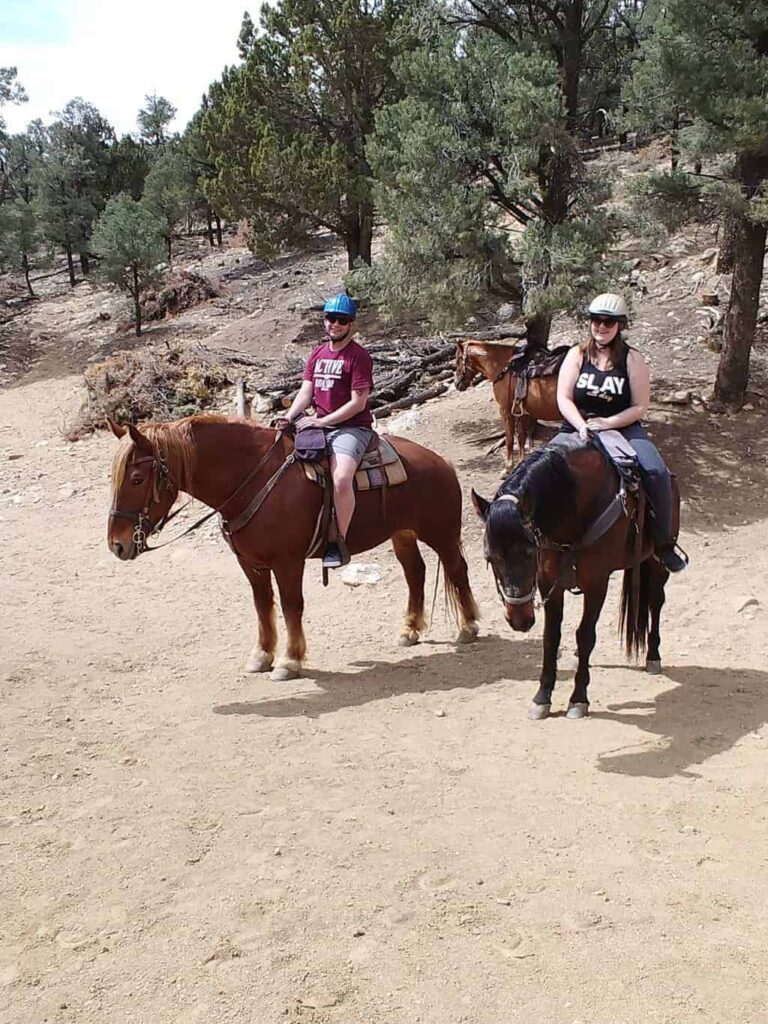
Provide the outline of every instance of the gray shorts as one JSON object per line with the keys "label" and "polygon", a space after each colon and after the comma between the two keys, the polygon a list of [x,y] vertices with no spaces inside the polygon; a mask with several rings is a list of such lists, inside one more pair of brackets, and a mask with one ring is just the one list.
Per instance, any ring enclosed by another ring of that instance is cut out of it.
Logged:
{"label": "gray shorts", "polygon": [[340,426],[342,427],[326,430],[326,451],[330,454],[345,455],[355,459],[359,465],[374,433],[371,429],[365,428]]}

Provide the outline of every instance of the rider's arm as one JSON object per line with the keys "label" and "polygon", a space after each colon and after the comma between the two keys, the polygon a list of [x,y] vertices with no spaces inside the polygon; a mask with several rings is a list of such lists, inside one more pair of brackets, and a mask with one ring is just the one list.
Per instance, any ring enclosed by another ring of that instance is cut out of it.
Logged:
{"label": "rider's arm", "polygon": [[326,428],[342,424],[366,408],[370,392],[369,388],[360,390],[352,389],[350,400],[336,410],[322,417],[317,418],[317,426]]}
{"label": "rider's arm", "polygon": [[582,360],[582,355],[579,345],[574,345],[567,354],[559,371],[557,390],[557,401],[559,409],[563,416],[580,434],[587,426],[586,420],[579,411],[573,399],[574,390],[580,371]]}
{"label": "rider's arm", "polygon": [[640,421],[646,414],[650,401],[650,378],[648,366],[640,353],[632,349],[628,352],[627,361],[627,368],[629,379],[629,384],[633,402],[632,406],[627,409],[612,416],[603,418],[604,429],[620,429]]}
{"label": "rider's arm", "polygon": [[312,401],[314,390],[314,383],[310,380],[304,380],[285,417],[292,422],[298,419],[301,414],[308,408]]}

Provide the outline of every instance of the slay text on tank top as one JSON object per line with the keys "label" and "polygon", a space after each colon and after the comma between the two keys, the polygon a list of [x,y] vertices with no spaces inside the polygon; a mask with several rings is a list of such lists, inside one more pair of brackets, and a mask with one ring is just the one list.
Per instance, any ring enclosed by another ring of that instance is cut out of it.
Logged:
{"label": "slay text on tank top", "polygon": [[613,368],[606,370],[599,370],[585,355],[573,392],[573,400],[580,413],[587,419],[591,416],[608,417],[628,409],[632,404],[632,399],[629,378],[625,361]]}

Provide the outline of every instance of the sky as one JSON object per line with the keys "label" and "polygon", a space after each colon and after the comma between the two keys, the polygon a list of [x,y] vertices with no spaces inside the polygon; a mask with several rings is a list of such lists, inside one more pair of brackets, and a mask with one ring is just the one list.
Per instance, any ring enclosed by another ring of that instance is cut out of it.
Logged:
{"label": "sky", "polygon": [[179,110],[172,129],[182,130],[199,106],[209,84],[220,76],[224,65],[238,63],[236,43],[245,9],[258,21],[258,0],[94,0],[0,0],[0,66],[14,66],[30,100],[20,106],[6,105],[2,114],[10,131],[22,131],[33,118],[51,119],[51,112],[59,110],[76,95],[94,104],[120,135],[136,132],[136,116],[147,94],[165,95]]}

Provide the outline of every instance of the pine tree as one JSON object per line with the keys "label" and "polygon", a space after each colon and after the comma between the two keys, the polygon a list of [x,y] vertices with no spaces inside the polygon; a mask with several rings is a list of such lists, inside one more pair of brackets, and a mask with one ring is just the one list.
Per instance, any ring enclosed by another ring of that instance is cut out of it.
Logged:
{"label": "pine tree", "polygon": [[141,335],[141,318],[140,293],[159,275],[158,267],[163,258],[163,245],[162,228],[154,216],[141,204],[124,193],[110,200],[95,227],[93,238],[93,248],[100,258],[99,275],[130,295],[134,302],[135,330],[137,336]]}
{"label": "pine tree", "polygon": [[[583,98],[586,48],[605,27],[611,4],[586,0],[555,0],[549,4],[473,2],[436,4],[426,26],[424,45],[400,62],[399,75],[407,98],[379,113],[370,153],[377,199],[393,235],[383,263],[353,279],[389,310],[407,307],[423,310],[440,322],[462,320],[488,288],[507,298],[522,299],[530,342],[545,346],[554,310],[578,307],[588,293],[604,283],[603,253],[611,235],[612,219],[599,206],[609,193],[605,182],[582,163],[577,150],[578,137],[595,113]],[[588,93],[593,100],[598,90],[594,82]]]}
{"label": "pine tree", "polygon": [[157,150],[170,141],[169,126],[177,114],[177,109],[167,98],[154,94],[145,96],[145,106],[138,112],[137,119],[141,141]]}
{"label": "pine tree", "polygon": [[305,244],[317,230],[331,231],[345,242],[350,268],[359,261],[370,263],[374,216],[367,149],[375,110],[394,97],[395,81],[391,66],[396,54],[411,43],[405,19],[413,5],[405,0],[282,0],[275,6],[263,5],[259,34],[247,17],[238,40],[243,63],[225,71],[221,81],[212,86],[202,120],[203,139],[217,171],[215,179],[205,182],[206,194],[228,217],[249,219],[253,248],[269,257],[287,245]]}
{"label": "pine tree", "polygon": [[42,243],[42,237],[35,201],[33,178],[36,161],[39,157],[33,138],[27,134],[18,134],[7,139],[4,149],[7,191],[5,199],[0,205],[0,264],[21,272],[24,276],[29,296],[35,297],[30,278],[30,259]]}
{"label": "pine tree", "polygon": [[717,182],[692,175],[678,175],[677,181],[657,182],[656,195],[667,189],[678,208],[697,216],[697,208],[718,198],[729,219],[734,238],[732,289],[724,327],[724,343],[715,383],[715,397],[723,403],[741,405],[748,385],[750,353],[755,331],[768,221],[768,4],[739,2],[724,5],[716,0],[667,0],[658,11],[655,38],[646,45],[654,48],[659,87],[694,118],[694,126],[684,134],[697,157],[721,157]]}
{"label": "pine tree", "polygon": [[155,217],[162,227],[167,253],[168,263],[172,262],[172,239],[174,231],[181,220],[189,214],[194,203],[196,188],[196,178],[189,160],[181,150],[168,149],[160,155],[150,169],[145,182],[143,196],[143,204]]}

